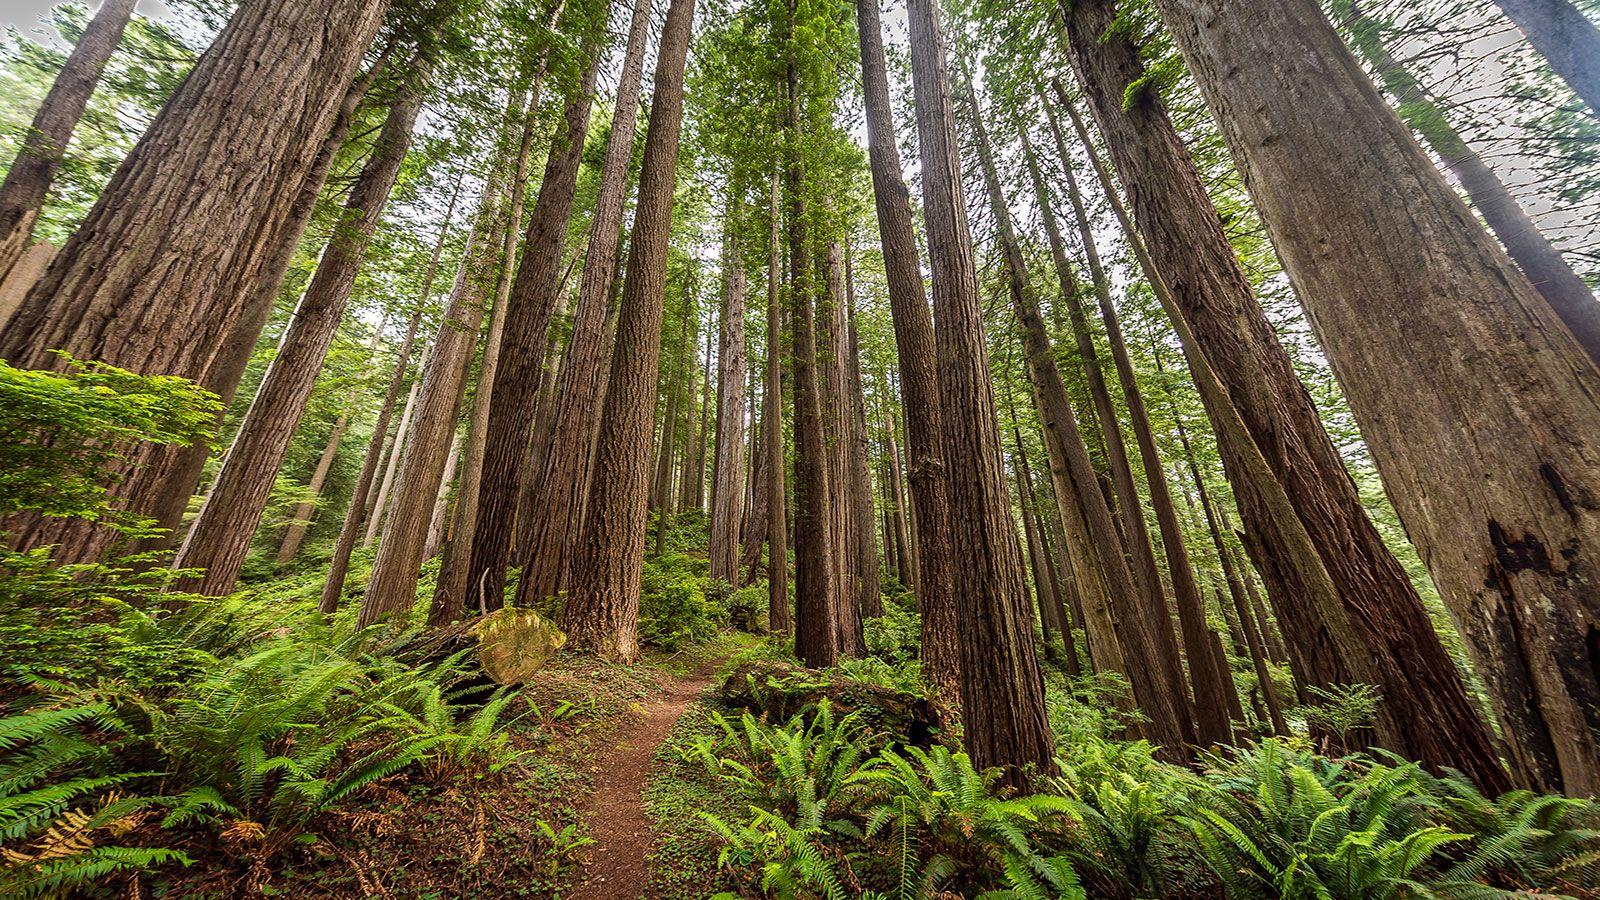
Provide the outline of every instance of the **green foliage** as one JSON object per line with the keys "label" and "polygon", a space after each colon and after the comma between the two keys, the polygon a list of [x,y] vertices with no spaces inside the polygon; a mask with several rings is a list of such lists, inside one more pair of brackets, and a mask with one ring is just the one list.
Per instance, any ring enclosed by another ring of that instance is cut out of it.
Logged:
{"label": "green foliage", "polygon": [[706,560],[679,553],[669,553],[645,562],[642,578],[639,619],[640,640],[647,645],[670,651],[709,639],[728,622],[727,606],[707,599]]}
{"label": "green foliage", "polygon": [[89,519],[140,534],[148,525],[108,505],[107,475],[128,445],[141,441],[162,444],[186,444],[210,438],[221,407],[215,396],[184,379],[168,376],[143,376],[102,363],[80,361],[61,353],[66,371],[20,370],[0,361],[0,516],[26,511],[46,516]]}
{"label": "green foliage", "polygon": [[863,620],[863,628],[867,649],[872,656],[894,665],[904,664],[916,660],[920,652],[920,619],[914,608],[898,604],[886,597],[883,615]]}
{"label": "green foliage", "polygon": [[142,772],[116,771],[106,765],[110,754],[101,740],[121,726],[104,702],[35,710],[0,719],[0,844],[0,896],[26,897],[63,893],[117,872],[146,870],[169,863],[190,864],[186,854],[164,847],[132,847],[105,843],[120,839],[137,826],[159,799],[125,793],[128,783],[145,776]]}
{"label": "green foliage", "polygon": [[1290,712],[1305,721],[1310,728],[1324,730],[1338,737],[1342,743],[1351,731],[1369,726],[1374,722],[1378,705],[1381,701],[1381,692],[1376,685],[1355,683],[1325,689],[1313,685],[1308,687],[1308,691],[1318,702],[1292,708]]}

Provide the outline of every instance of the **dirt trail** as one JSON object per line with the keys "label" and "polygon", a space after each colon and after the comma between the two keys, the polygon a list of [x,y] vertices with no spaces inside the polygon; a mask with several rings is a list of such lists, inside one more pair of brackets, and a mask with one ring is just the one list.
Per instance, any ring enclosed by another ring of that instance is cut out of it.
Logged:
{"label": "dirt trail", "polygon": [[653,847],[653,836],[645,813],[642,794],[647,782],[654,754],[680,716],[711,682],[716,663],[710,663],[688,677],[667,677],[663,680],[664,696],[632,714],[613,739],[612,745],[596,757],[595,791],[584,817],[595,844],[589,847],[582,877],[573,886],[569,896],[575,900],[634,900],[643,896],[648,878],[647,856]]}

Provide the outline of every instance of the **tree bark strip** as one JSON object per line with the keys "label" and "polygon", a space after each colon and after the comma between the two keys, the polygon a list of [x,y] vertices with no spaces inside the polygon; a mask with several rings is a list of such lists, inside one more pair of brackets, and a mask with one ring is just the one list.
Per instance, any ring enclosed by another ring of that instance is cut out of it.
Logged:
{"label": "tree bark strip", "polygon": [[638,658],[638,606],[647,514],[649,448],[659,377],[660,334],[681,125],[685,63],[696,0],[671,0],[660,41],[648,135],[645,144],[627,278],[623,292],[604,414],[601,421],[585,527],[573,567],[573,579],[563,623],[573,647],[590,650],[612,661],[631,662]]}

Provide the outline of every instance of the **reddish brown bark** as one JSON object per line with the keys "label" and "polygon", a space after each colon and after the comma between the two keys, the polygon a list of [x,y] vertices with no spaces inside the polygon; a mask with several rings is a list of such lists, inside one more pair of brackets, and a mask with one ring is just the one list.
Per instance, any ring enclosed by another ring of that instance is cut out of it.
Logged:
{"label": "reddish brown bark", "polygon": [[782,311],[781,306],[780,179],[776,169],[771,175],[770,196],[770,221],[767,275],[768,283],[762,438],[762,456],[765,462],[766,510],[766,535],[768,547],[769,623],[773,633],[786,634],[793,630],[789,593],[786,471],[786,457],[782,416]]}
{"label": "reddish brown bark", "polygon": [[233,590],[288,449],[341,321],[364,258],[410,145],[414,126],[421,108],[431,65],[420,58],[403,80],[384,125],[337,221],[315,271],[211,488],[174,561],[175,569],[204,569],[202,578],[179,582],[183,589],[209,596],[224,596]]}
{"label": "reddish brown bark", "polygon": [[730,584],[736,584],[739,576],[739,535],[744,495],[745,346],[744,328],[746,279],[734,230],[737,214],[736,206],[729,214],[724,232],[722,253],[723,293],[718,341],[718,361],[716,429],[716,450],[714,455],[709,554],[711,578]]}
{"label": "reddish brown bark", "polygon": [[960,650],[957,641],[949,484],[944,461],[934,325],[924,289],[908,191],[905,185],[894,130],[877,0],[856,0],[871,173],[900,373],[902,404],[906,417],[910,501],[919,524],[913,548],[910,538],[898,457],[890,421],[890,446],[897,501],[897,530],[914,557],[914,582],[920,611],[923,672],[932,687],[947,698],[959,697]]}
{"label": "reddish brown bark", "polygon": [[648,134],[645,144],[627,278],[623,292],[604,414],[601,421],[585,527],[574,563],[572,587],[562,622],[573,646],[615,661],[632,662],[638,658],[638,606],[647,514],[649,451],[659,375],[660,333],[681,124],[685,60],[694,16],[695,0],[671,0],[660,41]]}
{"label": "reddish brown bark", "polygon": [[[993,392],[952,112],[943,37],[932,0],[909,0],[908,9],[925,212],[936,319],[944,459],[949,475],[955,596],[960,624],[962,708],[980,712],[965,719],[964,744],[977,767],[1001,766],[1006,783],[1022,788],[1054,767],[1053,740],[1044,709],[1042,683],[1018,561],[1001,458]],[[919,518],[919,529],[938,527]]]}
{"label": "reddish brown bark", "polygon": [[[1588,583],[1600,570],[1600,375],[1572,335],[1461,201],[1378,94],[1317,4],[1300,0],[1272,3],[1159,1],[1157,5],[1197,79],[1354,414],[1397,511],[1461,628],[1506,727],[1502,730],[1517,782],[1586,795],[1600,791],[1600,660],[1595,651],[1600,605]],[[1352,615],[1393,647],[1384,659],[1387,702],[1401,708],[1426,763],[1458,767],[1488,788],[1505,782],[1487,730],[1419,604],[1398,608],[1356,598]]]}
{"label": "reddish brown bark", "polygon": [[[60,368],[56,349],[143,373],[176,375],[207,383],[218,350],[244,311],[239,299],[259,275],[365,52],[383,19],[387,0],[318,0],[294,4],[247,0],[240,7],[118,170],[94,207],[0,335],[0,357],[21,368]],[[20,523],[11,533],[20,549],[54,544],[58,562],[84,562],[100,556],[115,534],[90,522],[35,519]],[[112,495],[133,513],[148,514],[158,485],[171,474],[177,454],[154,455],[150,444],[131,447],[114,473]],[[161,471],[146,466],[136,494],[122,475],[158,461]],[[273,96],[272,103],[247,102],[256,96]]]}
{"label": "reddish brown bark", "polygon": [[583,265],[571,336],[557,384],[549,443],[543,448],[541,466],[528,509],[531,521],[520,551],[523,567],[519,591],[522,602],[556,595],[564,581],[584,507],[584,487],[592,461],[593,437],[603,400],[611,347],[606,338],[613,286],[622,280],[617,273],[621,246],[624,203],[628,189],[630,157],[635,133],[651,7],[651,0],[635,0],[602,169],[597,203]]}
{"label": "reddish brown bark", "polygon": [[517,504],[533,427],[542,370],[542,353],[553,314],[571,210],[602,54],[604,23],[580,22],[585,31],[579,56],[584,71],[567,100],[563,124],[552,145],[509,296],[486,426],[476,522],[472,535],[470,560],[466,574],[466,607],[492,610],[501,608]]}
{"label": "reddish brown bark", "polygon": [[[1204,384],[1201,391],[1221,436],[1225,460],[1252,543],[1251,554],[1276,581],[1271,593],[1283,622],[1291,623],[1307,684],[1376,683],[1384,693],[1376,734],[1385,746],[1433,765],[1450,765],[1475,774],[1487,789],[1504,785],[1489,736],[1409,580],[1372,525],[1340,457],[1248,285],[1197,172],[1157,97],[1145,90],[1125,99],[1125,89],[1144,74],[1137,51],[1122,35],[1106,35],[1117,11],[1113,0],[1080,0],[1067,18],[1073,59],[1129,194],[1144,242],[1203,360],[1226,388],[1232,411],[1224,409],[1219,396]],[[1237,433],[1232,415],[1243,421],[1245,434]]]}

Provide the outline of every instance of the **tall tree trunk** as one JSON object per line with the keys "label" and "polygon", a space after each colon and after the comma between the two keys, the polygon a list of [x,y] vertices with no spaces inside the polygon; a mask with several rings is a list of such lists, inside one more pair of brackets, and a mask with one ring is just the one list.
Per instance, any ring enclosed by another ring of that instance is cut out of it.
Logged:
{"label": "tall tree trunk", "polygon": [[674,453],[677,448],[679,408],[684,395],[683,382],[691,353],[689,327],[692,316],[691,311],[694,301],[692,281],[685,279],[677,360],[667,388],[667,402],[662,423],[650,504],[657,512],[657,526],[655,540],[655,553],[659,555],[664,552],[666,535],[670,527],[673,493],[673,469]]}
{"label": "tall tree trunk", "polygon": [[1185,459],[1196,488],[1209,532],[1213,542],[1239,623],[1275,734],[1286,736],[1290,733],[1282,711],[1282,705],[1267,666],[1268,659],[1263,639],[1264,627],[1258,628],[1258,618],[1242,582],[1231,550],[1224,539],[1222,529],[1188,438],[1173,410]]}
{"label": "tall tree trunk", "polygon": [[[511,262],[516,259],[534,137],[538,131],[538,99],[549,58],[542,54],[523,114],[509,194],[506,222],[499,251],[500,264],[474,392],[459,490],[446,533],[446,542],[429,614],[429,624],[438,626],[455,620],[465,612],[468,589],[468,572],[477,521],[485,450],[484,434],[487,429],[515,267]],[[549,19],[553,28],[556,13]]]}
{"label": "tall tree trunk", "polygon": [[953,535],[948,472],[944,464],[943,431],[934,324],[924,290],[908,191],[903,176],[893,123],[878,0],[856,0],[871,173],[900,372],[902,404],[906,417],[910,502],[920,523],[914,547],[909,539],[905,495],[891,424],[890,448],[897,501],[897,527],[915,559],[915,575],[906,582],[915,585],[921,620],[923,674],[937,693],[953,699],[959,696],[961,652],[957,640]]}
{"label": "tall tree trunk", "polygon": [[[1197,172],[1157,97],[1149,91],[1124,92],[1144,74],[1136,49],[1120,34],[1106,36],[1116,13],[1115,0],[1078,0],[1067,19],[1074,60],[1129,193],[1140,229],[1206,365],[1221,379],[1249,435],[1236,434],[1234,420],[1209,385],[1201,392],[1219,427],[1241,512],[1251,515],[1252,555],[1280,581],[1273,595],[1283,622],[1295,617],[1300,647],[1323,655],[1309,684],[1337,684],[1357,680],[1378,685],[1385,699],[1378,713],[1377,736],[1386,747],[1431,765],[1457,767],[1489,790],[1505,785],[1488,729],[1470,699],[1413,586],[1369,519],[1341,457],[1324,430],[1317,411],[1253,295]],[[1271,483],[1258,470],[1249,443],[1269,467]]]}
{"label": "tall tree trunk", "polygon": [[74,131],[134,11],[137,0],[104,0],[86,27],[42,102],[0,187],[0,280],[4,278],[29,247],[36,222]]}
{"label": "tall tree trunk", "polygon": [[[1063,576],[1063,570],[1058,567],[1056,556],[1057,539],[1053,529],[1048,526],[1048,516],[1038,515],[1041,537],[1048,577],[1052,585],[1056,603],[1051,616],[1062,636],[1065,654],[1065,663],[1068,674],[1076,678],[1085,672],[1078,657],[1074,629],[1075,621],[1069,610],[1076,608],[1073,585]],[[1027,475],[1031,486],[1032,480],[1031,471]]]}
{"label": "tall tree trunk", "polygon": [[[1498,710],[1518,783],[1581,795],[1600,793],[1600,638],[1600,602],[1588,584],[1600,570],[1600,372],[1498,245],[1476,221],[1379,96],[1315,2],[1296,0],[1278,4],[1158,1],[1234,155],[1281,259],[1344,390],[1397,511],[1461,627]],[[1489,785],[1504,780],[1486,730],[1443,651],[1399,653],[1418,710],[1446,730],[1454,765]],[[1421,607],[1404,620],[1392,610],[1357,609],[1402,650],[1438,642]],[[1315,91],[1294,79],[1318,72]]]}
{"label": "tall tree trunk", "polygon": [[387,511],[391,493],[402,458],[418,397],[422,388],[421,378],[413,380],[388,450],[384,473],[377,490],[370,499],[366,515],[367,522],[363,539],[363,549],[371,548],[376,542]]}
{"label": "tall tree trunk", "polygon": [[685,60],[693,23],[695,0],[671,0],[660,41],[648,133],[644,150],[627,277],[621,303],[605,409],[601,422],[585,526],[573,567],[573,579],[563,623],[574,647],[591,650],[609,660],[631,662],[638,658],[638,608],[647,512],[649,448],[659,378],[660,334],[681,125]]}
{"label": "tall tree trunk", "polygon": [[[1573,333],[1590,357],[1600,364],[1600,301],[1538,228],[1496,174],[1449,123],[1443,110],[1429,97],[1415,77],[1390,53],[1383,41],[1380,24],[1364,14],[1354,0],[1341,0],[1343,24],[1353,46],[1375,70],[1385,90],[1397,100],[1399,113],[1461,183],[1472,204],[1525,275]],[[1600,38],[1596,39],[1595,50],[1600,53]]]}
{"label": "tall tree trunk", "polygon": [[501,608],[521,480],[525,477],[542,370],[542,353],[554,310],[568,226],[601,61],[605,22],[590,22],[582,14],[574,24],[584,30],[578,57],[583,70],[565,105],[564,125],[552,143],[538,197],[526,231],[516,276],[508,298],[497,368],[494,374],[477,497],[478,506],[466,576],[466,606],[491,610]]}
{"label": "tall tree trunk", "polygon": [[[506,139],[490,165],[485,187],[433,348],[420,383],[414,423],[406,437],[391,524],[380,543],[358,621],[360,628],[395,616],[405,619],[414,605],[430,520],[455,431],[470,364],[494,283],[505,228],[516,226],[504,218],[503,198],[510,171],[510,139]],[[520,126],[520,116],[509,116],[507,120]]]}
{"label": "tall tree trunk", "polygon": [[[1005,262],[1007,284],[1020,329],[1028,372],[1036,394],[1054,465],[1063,466],[1084,518],[1094,555],[1088,562],[1104,578],[1134,696],[1148,719],[1143,732],[1171,758],[1182,759],[1196,739],[1181,673],[1174,677],[1175,649],[1170,657],[1162,637],[1171,638],[1171,624],[1157,582],[1135,580],[1125,544],[1097,482],[1088,450],[1064,385],[1015,234],[981,115],[974,101],[972,122],[980,163]],[[1128,510],[1128,519],[1143,514],[1135,507]],[[1136,531],[1125,523],[1128,534]]]}
{"label": "tall tree trunk", "polygon": [[335,612],[341,599],[351,557],[363,523],[367,500],[372,489],[378,467],[382,461],[389,423],[408,374],[417,334],[425,308],[432,296],[434,282],[458,201],[461,184],[459,178],[454,188],[424,276],[418,299],[409,318],[392,373],[374,423],[372,435],[334,547],[334,551],[319,600],[319,610],[326,615]]}
{"label": "tall tree trunk", "polygon": [[835,622],[840,654],[856,659],[866,654],[861,614],[857,604],[859,589],[854,534],[854,503],[851,458],[853,452],[848,387],[845,311],[845,266],[842,242],[831,238],[818,261],[817,283],[822,287],[817,293],[817,368],[828,463],[828,493],[827,518],[833,530],[831,545],[835,576],[833,598],[836,605]]}
{"label": "tall tree trunk", "polygon": [[[795,652],[801,661],[814,668],[832,667],[839,659],[838,585],[835,553],[837,533],[831,518],[828,453],[816,336],[815,292],[826,287],[815,284],[807,216],[801,139],[802,99],[794,48],[789,47],[785,67],[786,96],[784,189],[786,200],[791,342],[794,396],[793,428],[796,447],[794,506],[795,568]],[[790,44],[796,40],[793,25],[796,2],[789,0],[784,40]]]}
{"label": "tall tree trunk", "polygon": [[179,581],[184,588],[208,596],[222,596],[232,592],[275,481],[355,285],[356,278],[410,145],[432,66],[420,57],[404,78],[373,149],[335,224],[316,270],[231,445],[209,493],[174,561],[175,569],[205,569],[203,577]]}
{"label": "tall tree trunk", "polygon": [[1532,45],[1546,58],[1552,69],[1588,106],[1591,115],[1600,116],[1600,31],[1589,17],[1568,0],[1495,0],[1496,5],[1522,30]]}
{"label": "tall tree trunk", "polygon": [[744,461],[745,378],[746,366],[744,325],[746,278],[739,252],[735,229],[739,209],[735,206],[728,211],[728,220],[724,227],[722,257],[724,295],[719,326],[716,428],[716,441],[709,549],[711,578],[734,586],[739,577],[739,529],[743,505]]}
{"label": "tall tree trunk", "polygon": [[770,221],[767,274],[768,278],[765,377],[761,442],[765,464],[769,594],[769,626],[775,634],[788,634],[794,629],[789,597],[786,468],[786,457],[782,416],[782,342],[780,211],[780,175],[775,168],[770,183]]}
{"label": "tall tree trunk", "polygon": [[[240,316],[219,351],[204,386],[218,395],[223,408],[218,421],[219,427],[242,379],[262,331],[276,305],[286,272],[299,248],[338,153],[347,140],[358,107],[388,63],[395,42],[392,38],[374,63],[348,89],[325,138],[274,241],[271,254],[250,289]],[[149,487],[154,496],[149,514],[163,533],[140,543],[139,550],[166,550],[179,540],[178,530],[197,489],[212,447],[204,441],[181,448],[159,447],[156,454],[173,454],[172,462],[151,461],[146,472],[161,473],[164,480]],[[138,471],[131,476],[127,491],[142,494],[145,488],[135,483],[146,474]]]}
{"label": "tall tree trunk", "polygon": [[1023,453],[1020,430],[1016,425],[1013,418],[1013,432],[1015,453],[1013,463],[1013,474],[1016,481],[1018,504],[1020,509],[1028,560],[1044,639],[1047,644],[1053,635],[1061,630],[1059,623],[1053,616],[1053,610],[1059,601],[1053,592],[1053,584],[1049,577],[1033,503],[1031,479]]}
{"label": "tall tree trunk", "polygon": [[847,357],[846,372],[850,421],[853,515],[852,521],[857,589],[855,604],[865,618],[883,615],[880,567],[874,515],[869,439],[866,416],[852,267],[848,254],[846,258],[847,288],[847,321],[846,325]]}
{"label": "tall tree trunk", "polygon": [[[1157,522],[1179,618],[1193,691],[1196,736],[1202,745],[1231,744],[1233,735],[1227,706],[1235,694],[1223,680],[1226,661],[1214,658],[1203,603],[1147,412],[1111,296],[1110,282],[1097,250],[1093,229],[1071,165],[1067,146],[1063,140],[1057,145],[1065,184],[1121,388]],[[1021,131],[1024,155],[1060,274],[1071,272],[1065,266],[1065,248],[1026,131]],[[1074,314],[1075,330],[1087,338],[1087,324],[1075,324],[1084,315],[1075,295],[1069,304]],[[1093,353],[1093,343],[1079,338],[1080,353]],[[1108,397],[1101,415],[1114,414]],[[1121,441],[1110,436],[1116,427],[1107,431],[1108,446]],[[1135,509],[1133,517],[1142,520],[1142,514]],[[1047,114],[1055,116],[1045,101]]]}
{"label": "tall tree trunk", "polygon": [[336,420],[305,489],[310,499],[304,500],[296,505],[274,560],[280,565],[293,561],[311,524],[321,490],[331,470],[349,423],[348,413],[341,413]]}
{"label": "tall tree trunk", "polygon": [[[909,548],[911,544],[907,519],[906,500],[906,490],[899,457],[899,447],[895,437],[897,426],[891,413],[885,434],[886,445],[885,458],[888,469],[888,488],[892,496],[892,524],[898,559],[897,563],[903,584],[918,590],[919,601],[922,595],[915,566],[910,564]],[[955,690],[956,686],[953,680],[948,686]]]}
{"label": "tall tree trunk", "polygon": [[630,157],[635,135],[645,52],[651,20],[652,0],[635,0],[602,169],[597,202],[583,266],[572,330],[556,392],[550,441],[545,450],[530,509],[532,521],[520,551],[523,567],[519,595],[523,603],[555,595],[563,584],[584,507],[584,487],[591,464],[592,438],[602,406],[611,348],[606,338],[613,286],[619,281],[618,260],[622,244],[624,206],[628,190]]}
{"label": "tall tree trunk", "polygon": [[[388,0],[315,0],[294,4],[245,0],[114,175],[85,220],[23,302],[0,337],[0,357],[20,368],[60,368],[66,364],[53,350],[151,375],[176,375],[207,383],[216,354],[244,311],[239,299],[259,273],[327,134],[363,54],[380,26]],[[62,564],[97,559],[116,534],[92,522],[31,517],[11,531],[19,550],[55,544],[54,559]],[[148,514],[157,495],[154,487],[170,476],[179,454],[152,454],[153,445],[141,442],[124,452],[112,476],[112,496],[133,514]],[[122,476],[144,468],[135,494]],[[274,103],[249,102],[270,95]]]}
{"label": "tall tree trunk", "polygon": [[682,478],[683,487],[679,500],[678,511],[705,510],[705,476],[707,448],[711,409],[713,405],[712,396],[711,357],[713,343],[708,333],[705,343],[704,364],[694,373],[701,384],[697,415],[698,421],[690,451],[685,457]]}
{"label": "tall tree trunk", "polygon": [[[1002,766],[1006,784],[1022,788],[1054,768],[1053,742],[1044,707],[1042,682],[1012,531],[972,247],[965,206],[943,40],[937,10],[931,0],[909,0],[908,9],[925,212],[937,331],[944,458],[949,476],[955,596],[960,623],[962,708],[976,712],[965,720],[964,744],[977,767]],[[919,516],[918,525],[924,532],[938,525]]]}

